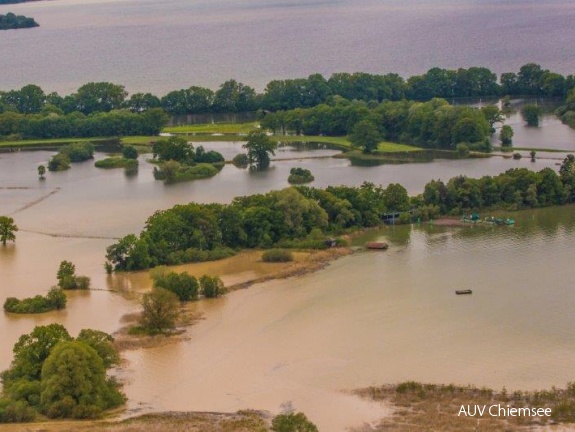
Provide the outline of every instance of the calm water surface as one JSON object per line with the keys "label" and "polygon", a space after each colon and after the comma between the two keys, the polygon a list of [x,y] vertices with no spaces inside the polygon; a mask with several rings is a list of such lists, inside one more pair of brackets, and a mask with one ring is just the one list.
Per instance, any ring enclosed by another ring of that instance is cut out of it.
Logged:
{"label": "calm water surface", "polygon": [[42,26],[36,29],[4,32],[0,36],[0,52],[3,60],[0,90],[17,88],[30,83],[39,84],[48,91],[70,92],[89,81],[109,81],[126,85],[129,92],[150,91],[161,95],[170,90],[198,85],[214,88],[229,78],[235,78],[261,90],[272,79],[301,77],[318,72],[324,74],[360,71],[378,73],[396,72],[404,76],[422,73],[434,66],[449,68],[485,66],[497,72],[516,71],[525,63],[536,62],[565,75],[575,71],[575,53],[572,42],[575,38],[575,2],[563,0],[548,0],[541,2],[525,0],[239,0],[231,2],[220,0],[57,0],[0,7],[0,13],[7,11],[33,16]]}

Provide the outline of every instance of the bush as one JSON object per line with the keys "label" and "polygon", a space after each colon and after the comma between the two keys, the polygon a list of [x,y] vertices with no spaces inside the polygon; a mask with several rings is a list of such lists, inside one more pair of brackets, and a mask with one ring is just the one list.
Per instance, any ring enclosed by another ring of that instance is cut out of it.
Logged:
{"label": "bush", "polygon": [[7,298],[3,306],[5,311],[7,312],[19,314],[27,314],[42,313],[65,308],[67,299],[62,289],[56,288],[52,288],[46,296],[37,295],[37,296],[20,300],[14,297]]}
{"label": "bush", "polygon": [[225,159],[221,153],[212,150],[212,151],[205,152],[203,146],[198,146],[196,149],[194,160],[197,163],[208,163],[212,164],[225,162]]}
{"label": "bush", "polygon": [[81,162],[93,158],[94,151],[94,147],[92,143],[86,142],[78,142],[61,147],[60,153],[68,156],[71,162]]}
{"label": "bush", "polygon": [[456,150],[460,158],[467,158],[469,155],[469,146],[464,143],[460,143],[456,145]]}
{"label": "bush", "polygon": [[64,171],[70,168],[70,159],[67,155],[58,153],[49,160],[48,165],[48,170],[52,172]]}
{"label": "bush", "polygon": [[66,290],[81,289],[89,289],[90,285],[90,278],[85,276],[76,276],[75,271],[75,265],[68,261],[62,261],[60,264],[59,269],[57,273],[58,285],[61,288]]}
{"label": "bush", "polygon": [[232,159],[232,164],[237,167],[240,168],[247,168],[249,164],[249,160],[247,154],[242,153],[237,155]]}
{"label": "bush", "polygon": [[19,423],[30,422],[34,420],[36,416],[36,412],[24,401],[14,401],[7,398],[2,398],[0,401],[0,423]]}
{"label": "bush", "polygon": [[286,262],[293,261],[293,254],[291,251],[280,249],[272,249],[265,251],[262,255],[262,261],[267,262]]}
{"label": "bush", "polygon": [[93,164],[98,168],[108,169],[121,168],[132,169],[138,167],[138,161],[134,159],[129,159],[122,157],[112,157],[97,161]]}
{"label": "bush", "polygon": [[137,149],[133,146],[129,145],[125,145],[122,149],[122,154],[123,158],[131,160],[136,160],[138,157],[138,153]]}
{"label": "bush", "polygon": [[291,184],[302,184],[312,182],[314,179],[314,177],[311,172],[312,171],[302,168],[295,167],[290,170],[290,174],[287,181]]}
{"label": "bush", "polygon": [[187,181],[211,177],[215,175],[220,171],[214,164],[202,163],[192,166],[182,164],[171,160],[160,164],[160,169],[154,169],[154,176],[156,180],[164,180],[169,183],[183,181]]}
{"label": "bush", "polygon": [[225,293],[225,288],[223,283],[220,278],[216,276],[211,276],[205,275],[200,278],[200,284],[202,289],[203,295],[207,298],[214,298]]}
{"label": "bush", "polygon": [[167,272],[165,267],[159,267],[152,274],[153,283],[155,288],[162,288],[172,292],[177,296],[179,300],[183,302],[197,299],[199,291],[199,284],[197,279],[186,272],[181,273],[171,272]]}
{"label": "bush", "polygon": [[312,422],[308,420],[304,413],[299,412],[297,413],[281,414],[275,417],[272,421],[272,425],[271,430],[275,432],[318,432],[318,428]]}

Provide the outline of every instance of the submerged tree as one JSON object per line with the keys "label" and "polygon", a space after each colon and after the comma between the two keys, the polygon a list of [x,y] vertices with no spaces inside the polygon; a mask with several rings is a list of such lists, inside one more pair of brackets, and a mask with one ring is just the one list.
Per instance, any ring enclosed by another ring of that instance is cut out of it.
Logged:
{"label": "submerged tree", "polygon": [[44,165],[39,165],[37,169],[39,177],[42,181],[45,178],[46,168]]}
{"label": "submerged tree", "polygon": [[270,155],[275,155],[275,151],[277,148],[277,144],[268,137],[264,131],[257,130],[249,132],[247,142],[242,147],[247,150],[248,161],[251,168],[254,169],[261,170],[270,166]]}
{"label": "submerged tree", "polygon": [[1,241],[4,247],[8,241],[15,241],[16,237],[14,232],[18,231],[18,227],[14,223],[13,218],[5,216],[0,216],[0,243]]}
{"label": "submerged tree", "polygon": [[521,114],[524,120],[528,126],[535,127],[539,126],[540,117],[542,113],[541,107],[532,104],[524,105],[521,110]]}

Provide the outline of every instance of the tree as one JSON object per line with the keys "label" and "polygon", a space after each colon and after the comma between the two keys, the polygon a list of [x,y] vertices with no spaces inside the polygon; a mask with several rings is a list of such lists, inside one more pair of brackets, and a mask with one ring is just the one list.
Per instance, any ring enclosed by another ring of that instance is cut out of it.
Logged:
{"label": "tree", "polygon": [[103,361],[94,348],[81,341],[66,341],[58,344],[49,355],[42,367],[40,405],[42,412],[50,418],[94,418],[99,416],[102,411],[121,405],[125,400],[124,396],[119,392],[114,381],[106,380],[106,369]]}
{"label": "tree", "polygon": [[199,284],[196,278],[190,275],[186,272],[180,273],[172,272],[168,272],[163,268],[157,268],[152,275],[152,280],[153,278],[155,288],[162,288],[170,291],[177,295],[180,301],[184,302],[194,300],[197,298],[199,290]]}
{"label": "tree", "polygon": [[3,246],[6,246],[7,241],[11,241],[15,242],[16,237],[14,233],[18,231],[18,227],[14,223],[13,218],[5,216],[0,216],[0,240]]}
{"label": "tree", "polygon": [[22,335],[14,346],[13,350],[14,356],[10,369],[2,374],[2,378],[5,384],[9,381],[21,378],[32,380],[39,380],[43,363],[48,357],[53,349],[59,342],[68,341],[72,339],[66,329],[61,324],[51,324],[46,326],[38,326],[29,334]]}
{"label": "tree", "polygon": [[120,356],[113,344],[114,338],[110,335],[101,331],[90,329],[82,329],[75,340],[83,342],[93,348],[101,358],[106,369],[107,369],[120,362]]}
{"label": "tree", "polygon": [[254,169],[261,170],[270,166],[270,155],[275,155],[275,151],[277,148],[277,144],[268,137],[264,131],[255,130],[248,133],[247,141],[242,147],[247,150],[248,161],[251,168]]}
{"label": "tree", "polygon": [[312,422],[308,420],[304,413],[299,412],[295,413],[281,414],[275,417],[272,421],[272,425],[271,430],[275,432],[318,432],[318,428]]}
{"label": "tree", "polygon": [[540,117],[542,113],[541,107],[532,104],[528,104],[523,106],[521,110],[521,114],[523,118],[527,125],[531,127],[535,127],[539,126]]}
{"label": "tree", "polygon": [[512,127],[508,125],[505,125],[501,127],[499,138],[501,142],[503,147],[508,147],[512,146],[512,138],[514,134]]}
{"label": "tree", "polygon": [[400,184],[396,183],[397,184],[389,184],[384,192],[384,204],[388,211],[405,211],[409,209],[409,197],[406,189]]}
{"label": "tree", "polygon": [[75,288],[75,265],[68,261],[61,261],[57,274],[58,286],[64,289],[71,289]]}
{"label": "tree", "polygon": [[106,82],[90,82],[80,87],[77,92],[73,96],[75,103],[75,109],[85,114],[97,112],[108,112],[112,110],[121,108],[127,93],[123,85],[118,85]]}
{"label": "tree", "polygon": [[43,165],[39,165],[37,169],[38,173],[39,176],[42,181],[45,177],[44,176],[46,172],[46,167]]}
{"label": "tree", "polygon": [[366,120],[360,120],[353,128],[352,132],[349,136],[349,139],[353,146],[362,148],[364,153],[372,153],[376,149],[381,139],[380,134],[373,122]]}
{"label": "tree", "polygon": [[504,121],[504,117],[498,107],[494,105],[488,105],[481,108],[482,112],[489,124],[492,132],[496,132],[494,128],[495,123],[500,123]]}
{"label": "tree", "polygon": [[193,162],[195,154],[192,145],[188,144],[187,140],[183,138],[174,136],[166,140],[159,140],[155,142],[152,147],[153,153],[153,157],[161,161],[166,161],[173,160],[184,164]]}
{"label": "tree", "polygon": [[154,288],[151,292],[144,294],[142,302],[143,310],[140,325],[147,331],[151,333],[162,333],[174,329],[179,313],[179,298],[172,292],[162,288]]}

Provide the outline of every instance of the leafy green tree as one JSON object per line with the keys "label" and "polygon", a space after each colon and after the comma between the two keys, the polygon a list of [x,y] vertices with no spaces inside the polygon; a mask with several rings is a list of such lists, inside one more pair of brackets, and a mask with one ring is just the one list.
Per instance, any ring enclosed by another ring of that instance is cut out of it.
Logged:
{"label": "leafy green tree", "polygon": [[43,180],[46,172],[46,167],[43,165],[39,165],[37,169],[38,173],[39,176],[41,180]]}
{"label": "leafy green tree", "polygon": [[254,89],[234,80],[230,80],[223,83],[215,94],[213,101],[213,109],[217,112],[236,112],[255,111],[257,108],[256,93]]}
{"label": "leafy green tree", "polygon": [[504,147],[508,147],[512,146],[512,140],[514,133],[514,132],[511,126],[507,125],[503,125],[500,131],[499,139]]}
{"label": "leafy green tree", "polygon": [[540,107],[536,105],[530,104],[526,104],[521,109],[521,114],[524,120],[528,126],[535,127],[539,126],[540,117],[542,113],[542,111]]}
{"label": "leafy green tree", "polygon": [[384,192],[384,204],[388,211],[405,211],[409,209],[409,197],[406,189],[400,184],[396,183],[392,183],[387,186]]}
{"label": "leafy green tree", "polygon": [[29,334],[22,335],[14,346],[13,350],[14,356],[10,369],[2,374],[4,384],[11,381],[22,378],[33,380],[39,380],[41,376],[41,371],[43,363],[48,357],[53,349],[59,342],[72,340],[67,330],[61,324],[51,324],[46,326],[38,326]]}
{"label": "leafy green tree", "polygon": [[112,110],[121,108],[127,95],[124,86],[114,84],[107,82],[91,82],[81,86],[73,96],[75,103],[75,109],[85,114],[90,114],[96,112],[108,112]]}
{"label": "leafy green tree", "polygon": [[362,120],[355,125],[352,132],[349,136],[349,139],[353,146],[362,148],[364,153],[372,153],[376,149],[381,139],[380,133],[375,125],[370,120]]}
{"label": "leafy green tree", "polygon": [[53,172],[62,171],[66,170],[70,168],[70,158],[66,154],[58,153],[51,158],[48,163],[48,170]]}
{"label": "leafy green tree", "polygon": [[15,234],[18,230],[18,227],[14,223],[14,219],[10,217],[6,216],[0,216],[0,241],[4,247],[8,241],[15,242],[16,238]]}
{"label": "leafy green tree", "polygon": [[159,140],[154,143],[152,147],[153,153],[153,157],[161,161],[167,161],[172,160],[184,164],[193,162],[194,160],[195,153],[192,145],[188,144],[187,140],[183,138],[174,136],[169,138],[166,140]]}
{"label": "leafy green tree", "polygon": [[129,145],[126,145],[122,147],[122,156],[127,159],[131,159],[134,160],[138,158],[138,153],[137,149],[133,146]]}
{"label": "leafy green tree", "polygon": [[186,272],[181,273],[169,272],[164,269],[156,268],[152,276],[155,288],[162,288],[172,292],[177,295],[179,300],[183,302],[189,301],[197,299],[199,291],[199,284],[197,279]]}
{"label": "leafy green tree", "polygon": [[143,311],[140,323],[145,330],[151,333],[163,333],[175,328],[176,322],[179,315],[179,298],[172,292],[162,288],[154,288],[151,292],[144,294],[142,302]]}
{"label": "leafy green tree", "polygon": [[120,363],[120,359],[119,353],[113,345],[114,339],[111,335],[101,331],[90,329],[82,329],[79,334],[76,340],[84,343],[88,345],[96,351],[102,360],[105,368],[107,369]]}
{"label": "leafy green tree", "polygon": [[75,264],[65,260],[60,263],[57,273],[58,286],[64,289],[71,289],[75,288],[75,277],[76,279],[75,270]]}
{"label": "leafy green tree", "polygon": [[281,414],[275,417],[272,421],[272,425],[271,430],[275,432],[318,432],[318,428],[309,420],[307,418],[304,413],[299,412],[295,413]]}
{"label": "leafy green tree", "polygon": [[247,150],[248,161],[251,168],[261,170],[270,166],[270,155],[275,155],[275,151],[277,148],[277,144],[268,137],[264,131],[259,130],[255,130],[248,133],[247,141],[242,147]]}
{"label": "leafy green tree", "polygon": [[114,270],[131,270],[144,269],[150,267],[151,261],[148,244],[145,239],[138,239],[135,235],[131,234],[124,237],[117,242],[106,249],[107,254],[106,255],[107,260],[114,266]]}
{"label": "leafy green tree", "polygon": [[41,392],[40,401],[41,411],[50,418],[97,418],[104,410],[122,405],[125,400],[124,396],[119,392],[115,383],[106,379],[106,369],[102,359],[94,348],[81,341],[66,341],[58,344],[52,351],[42,366],[41,379]]}
{"label": "leafy green tree", "polygon": [[504,117],[502,113],[497,106],[493,105],[488,105],[481,108],[481,110],[490,127],[492,132],[496,132],[494,127],[495,123],[500,123],[504,121]]}

